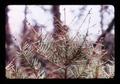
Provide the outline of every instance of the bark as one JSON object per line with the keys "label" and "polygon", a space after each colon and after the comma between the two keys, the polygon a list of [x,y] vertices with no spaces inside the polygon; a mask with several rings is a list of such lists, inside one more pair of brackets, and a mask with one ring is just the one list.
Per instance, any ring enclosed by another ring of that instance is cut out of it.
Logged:
{"label": "bark", "polygon": [[23,25],[23,32],[22,30],[23,35],[24,37],[24,35],[27,31],[27,26],[26,21],[27,23],[27,16],[26,18],[27,14],[27,6],[25,6],[24,15],[25,17],[23,23],[24,27]]}
{"label": "bark", "polygon": [[10,46],[13,42],[11,38],[12,38],[10,31],[8,20],[9,20],[8,17],[7,12],[8,14],[9,9],[7,7],[5,11],[6,11],[6,24],[5,28],[6,34],[6,42],[7,46]]}
{"label": "bark", "polygon": [[[107,55],[103,57],[103,59],[104,61],[110,59],[111,60],[115,60],[113,59],[114,57],[114,53],[115,55],[114,50],[115,45],[114,42],[114,36],[115,35],[111,34],[111,30],[113,29],[114,22],[114,18],[109,25],[108,26],[108,27],[104,33],[102,33],[96,42],[96,43],[100,43],[99,42],[103,44],[104,45],[103,48],[104,49],[107,51]],[[96,45],[95,44],[95,46],[96,46]]]}
{"label": "bark", "polygon": [[59,38],[59,33],[60,35],[61,29],[62,27],[60,18],[59,5],[55,5],[52,7],[53,19],[54,30],[53,33],[53,37],[55,40]]}
{"label": "bark", "polygon": [[104,19],[103,14],[104,7],[105,6],[101,5],[100,14],[101,19],[100,24],[101,24],[101,28],[102,34],[104,32],[103,27],[103,17]]}
{"label": "bark", "polygon": [[11,56],[9,52],[10,52],[10,46],[11,46],[13,42],[11,34],[8,20],[9,20],[8,15],[7,15],[9,10],[7,6],[5,10],[6,15],[6,19],[5,32],[5,42],[6,56],[6,64],[8,64],[12,57]]}
{"label": "bark", "polygon": [[97,40],[96,44],[97,43],[99,42],[101,38],[103,38],[109,33],[110,33],[113,28],[114,23],[114,21],[115,23],[114,18],[109,25],[108,26],[108,27],[105,32],[101,34]]}
{"label": "bark", "polygon": [[68,27],[66,25],[62,25],[62,23],[60,19],[60,14],[59,5],[54,5],[52,8],[53,18],[53,22],[54,28],[53,35],[52,35],[55,40],[63,40],[64,39],[66,34],[68,30]]}

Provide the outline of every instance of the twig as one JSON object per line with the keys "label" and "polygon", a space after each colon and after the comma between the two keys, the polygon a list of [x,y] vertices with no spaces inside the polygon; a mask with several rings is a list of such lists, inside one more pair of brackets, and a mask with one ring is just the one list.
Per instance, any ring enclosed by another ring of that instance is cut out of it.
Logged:
{"label": "twig", "polygon": [[90,13],[90,11],[93,9],[91,8],[84,19],[80,26],[79,26],[76,34],[73,38],[72,40],[74,40],[79,33],[79,31],[85,21]]}
{"label": "twig", "polygon": [[15,60],[17,58],[14,57],[10,63],[6,66],[6,70],[10,67]]}

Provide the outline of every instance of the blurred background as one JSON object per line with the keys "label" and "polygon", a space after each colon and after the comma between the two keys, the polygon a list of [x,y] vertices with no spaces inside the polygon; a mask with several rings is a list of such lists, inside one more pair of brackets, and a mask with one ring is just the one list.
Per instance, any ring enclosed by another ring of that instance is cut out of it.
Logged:
{"label": "blurred background", "polygon": [[[70,31],[70,36],[76,35],[75,34],[79,29],[80,34],[83,35],[86,33],[88,26],[88,22],[89,24],[89,35],[88,39],[92,41],[96,41],[98,37],[99,37],[102,32],[101,29],[106,30],[109,24],[114,17],[114,6],[110,5],[60,5],[60,17],[61,21],[69,27]],[[7,7],[8,11],[6,11],[6,12],[8,16],[8,22],[10,29],[11,34],[16,37],[16,38],[20,40],[20,38],[21,32],[24,26],[24,24],[23,22],[25,18],[30,24],[34,26],[35,25],[43,26],[43,34],[47,33],[48,32],[52,32],[54,27],[53,24],[53,15],[51,11],[52,5],[17,5],[8,5]],[[114,29],[112,29],[111,33],[114,34]],[[90,13],[87,17],[87,15],[90,10]],[[81,23],[82,25],[80,29],[80,27]],[[83,21],[83,25],[82,23]]]}
{"label": "blurred background", "polygon": [[[113,69],[111,72],[112,72],[114,76],[114,45],[114,39],[115,31],[114,20],[115,16],[114,15],[115,11],[114,6],[110,5],[8,5],[5,10],[6,12],[6,23],[5,27],[6,39],[5,43],[6,55],[6,68],[11,67],[11,64],[18,68],[20,67],[22,63],[20,60],[19,52],[22,50],[24,51],[24,46],[28,47],[28,46],[33,50],[33,54],[37,52],[37,50],[41,49],[41,43],[39,47],[37,43],[40,42],[44,41],[50,43],[52,39],[53,40],[52,42],[60,43],[65,41],[63,39],[67,40],[67,35],[69,35],[71,44],[74,39],[73,43],[84,43],[85,41],[89,44],[90,43],[92,47],[92,48],[88,46],[88,50],[93,48],[93,51],[90,51],[90,53],[94,52],[93,53],[91,56],[93,57],[94,53],[98,49],[98,51],[101,51],[101,53],[97,55],[101,56],[105,52],[107,52],[106,56],[103,55],[103,61],[107,62],[105,64],[110,61],[109,66],[110,65],[112,65]],[[97,45],[102,44],[102,48],[100,45],[100,50],[93,44],[99,44]],[[43,38],[46,38],[46,37],[50,38],[47,41]],[[80,51],[79,47],[74,49],[76,50]],[[40,57],[40,55],[36,55],[34,56],[36,57]],[[45,57],[41,55],[43,58],[42,58],[38,58],[43,60],[43,59]],[[70,52],[73,50],[70,47],[71,51]],[[111,60],[110,62],[111,59],[113,62],[112,64]],[[77,36],[78,38],[74,38]],[[55,47],[58,48],[59,46]],[[44,48],[43,45],[42,48]],[[94,47],[95,49],[95,51],[94,51]],[[41,54],[41,53],[42,52],[38,53]],[[67,42],[66,40],[65,43]],[[59,53],[59,48],[58,51]],[[111,74],[110,77],[112,76]]]}

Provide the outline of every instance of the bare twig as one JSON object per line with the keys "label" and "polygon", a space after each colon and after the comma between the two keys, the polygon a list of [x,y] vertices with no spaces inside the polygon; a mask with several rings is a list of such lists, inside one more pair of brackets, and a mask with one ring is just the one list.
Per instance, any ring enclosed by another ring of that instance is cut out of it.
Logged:
{"label": "bare twig", "polygon": [[93,9],[91,8],[84,19],[80,26],[79,26],[76,34],[73,38],[72,40],[74,40],[79,33],[79,31],[85,21],[90,13],[90,11]]}

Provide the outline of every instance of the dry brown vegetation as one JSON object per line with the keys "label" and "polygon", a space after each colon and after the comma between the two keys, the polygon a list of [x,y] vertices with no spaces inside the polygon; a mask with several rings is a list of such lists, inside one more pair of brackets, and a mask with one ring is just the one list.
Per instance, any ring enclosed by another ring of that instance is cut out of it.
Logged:
{"label": "dry brown vegetation", "polygon": [[[15,47],[12,49],[8,51],[8,52],[12,50],[15,52],[11,54],[12,56],[12,60],[6,64],[6,68],[5,66],[6,72],[6,77],[9,79],[54,79],[52,78],[59,79],[76,79],[74,78],[83,79],[102,78],[113,78],[115,74],[114,66],[115,67],[114,61],[108,60],[110,59],[104,60],[108,55],[106,50],[101,48],[104,46],[102,43],[98,42],[94,48],[93,43],[87,40],[88,32],[89,31],[87,31],[85,36],[82,39],[79,32],[75,36],[71,38],[68,33],[69,32],[69,28],[65,25],[61,25],[63,24],[58,20],[57,26],[59,31],[55,31],[54,34],[47,34],[43,36],[42,33],[38,32],[33,26],[29,24],[30,30],[26,30],[28,31],[23,35],[23,39],[21,45],[20,43],[19,47]],[[54,36],[58,36],[56,40]],[[113,64],[109,64],[108,62],[112,63]],[[59,34],[57,33],[55,32],[59,32]],[[83,22],[82,25],[84,22],[83,20]]]}
{"label": "dry brown vegetation", "polygon": [[[80,38],[75,41],[73,40],[66,34],[65,37],[65,39],[59,40],[57,41],[52,38],[52,35],[46,35],[45,38],[41,39],[34,40],[35,37],[30,37],[31,38],[31,42],[30,42],[27,40],[23,42],[21,47],[17,52],[16,50],[16,55],[13,59],[6,67],[6,77],[11,79],[16,78],[26,78],[45,79],[58,78],[62,79],[67,78],[108,78],[113,78],[114,76],[114,64],[112,65],[106,64],[106,63],[108,60],[104,62],[102,59],[106,54],[105,50],[101,49],[102,45],[103,44],[98,43],[96,47],[93,47],[92,43],[91,43],[86,40],[86,36],[82,39],[85,39],[82,43],[79,35],[76,36],[76,38]],[[17,68],[15,62],[17,59],[21,60],[19,61],[21,66]],[[27,35],[27,38],[24,39],[27,39],[28,37]],[[107,70],[105,69],[106,67],[107,69]]]}

